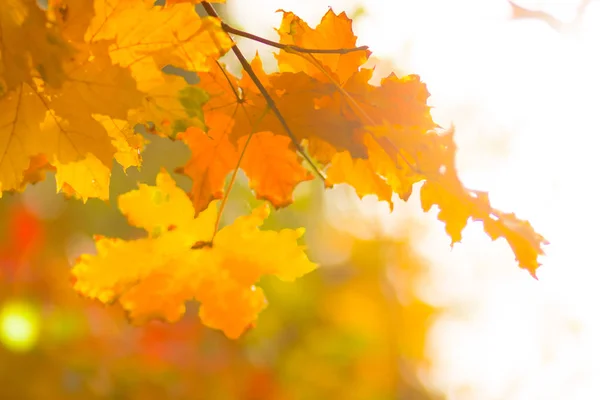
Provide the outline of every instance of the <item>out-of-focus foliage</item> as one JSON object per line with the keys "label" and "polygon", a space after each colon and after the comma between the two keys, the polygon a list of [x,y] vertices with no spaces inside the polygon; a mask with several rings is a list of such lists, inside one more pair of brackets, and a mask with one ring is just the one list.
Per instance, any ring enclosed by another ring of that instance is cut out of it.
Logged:
{"label": "out-of-focus foliage", "polygon": [[[292,208],[272,213],[265,222],[266,229],[295,225],[300,221],[309,222],[308,242],[312,250],[310,255],[318,261],[334,249],[342,258],[334,264],[323,262],[321,268],[290,284],[268,276],[260,281],[271,305],[260,315],[257,326],[235,341],[228,340],[223,333],[204,327],[196,318],[197,308],[191,305],[178,324],[152,322],[138,328],[130,325],[119,306],[105,306],[79,297],[71,290],[69,259],[93,245],[82,233],[95,230],[133,238],[140,236],[124,224],[124,218],[100,203],[93,202],[83,207],[74,200],[64,201],[59,216],[48,219],[37,217],[40,195],[51,195],[50,187],[45,184],[35,190],[4,202],[0,210],[2,239],[0,270],[0,315],[11,313],[23,328],[12,330],[13,341],[29,337],[30,344],[15,347],[4,338],[11,333],[0,323],[0,397],[8,399],[205,399],[336,399],[433,399],[421,377],[428,365],[424,348],[427,329],[436,310],[419,300],[415,290],[417,280],[427,268],[411,248],[410,237],[359,239],[328,225],[319,209],[318,194],[303,195]],[[243,185],[235,185],[231,208],[253,208],[256,201]]]}

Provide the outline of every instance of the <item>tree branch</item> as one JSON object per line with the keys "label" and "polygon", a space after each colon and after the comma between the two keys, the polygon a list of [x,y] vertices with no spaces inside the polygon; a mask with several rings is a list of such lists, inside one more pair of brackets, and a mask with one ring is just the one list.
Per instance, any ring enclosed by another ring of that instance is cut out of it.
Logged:
{"label": "tree branch", "polygon": [[352,48],[324,49],[320,49],[306,48],[295,45],[286,45],[237,29],[230,26],[224,22],[221,22],[222,29],[226,32],[253,40],[261,43],[287,51],[292,51],[300,53],[323,54],[347,54],[353,52],[368,50],[368,46],[363,46]]}
{"label": "tree branch", "polygon": [[[241,52],[238,46],[234,43],[232,47],[232,50],[241,64],[244,70],[250,77],[264,98],[268,106],[274,113],[299,153],[308,162],[310,166],[325,183],[327,180],[323,173],[315,164],[302,147],[297,137],[293,133],[287,122],[276,105],[273,99],[254,71],[249,63]],[[208,15],[216,18],[220,18],[211,4],[204,1],[201,4]]]}
{"label": "tree branch", "polygon": [[507,0],[507,1],[511,7],[512,13],[512,19],[518,20],[519,19],[536,19],[544,22],[553,29],[559,32],[562,32],[580,23],[586,11],[592,0],[580,0],[579,4],[576,11],[575,17],[570,21],[565,22],[544,11],[538,10],[532,10],[520,6],[511,0]]}

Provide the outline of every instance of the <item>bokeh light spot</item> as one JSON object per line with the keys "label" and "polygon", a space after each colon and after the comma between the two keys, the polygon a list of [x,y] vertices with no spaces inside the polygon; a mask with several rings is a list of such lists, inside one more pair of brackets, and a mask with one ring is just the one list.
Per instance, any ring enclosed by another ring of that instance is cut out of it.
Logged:
{"label": "bokeh light spot", "polygon": [[12,351],[19,352],[27,351],[34,347],[38,340],[40,328],[40,320],[39,315],[35,307],[30,304],[23,301],[13,301],[5,303],[0,312],[0,341],[4,347]]}

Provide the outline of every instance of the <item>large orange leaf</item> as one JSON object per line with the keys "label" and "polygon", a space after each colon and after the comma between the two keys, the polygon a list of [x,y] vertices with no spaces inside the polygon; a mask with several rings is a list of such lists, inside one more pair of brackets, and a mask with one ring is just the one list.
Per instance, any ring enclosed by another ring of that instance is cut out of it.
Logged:
{"label": "large orange leaf", "polygon": [[234,120],[222,114],[208,114],[210,130],[206,133],[198,129],[191,128],[179,136],[191,149],[191,157],[187,164],[180,170],[191,178],[193,183],[191,197],[197,211],[203,211],[213,199],[222,199],[226,176],[233,171],[239,163],[249,179],[251,188],[256,192],[257,198],[267,199],[276,207],[283,207],[291,204],[293,191],[297,184],[313,178],[300,163],[301,159],[291,147],[291,139],[281,136],[276,136],[269,132],[261,132],[243,137],[234,145],[229,139]]}
{"label": "large orange leaf", "polygon": [[207,122],[212,128],[208,133],[196,128],[190,128],[178,137],[187,144],[191,151],[191,158],[180,171],[189,176],[193,181],[191,196],[196,211],[204,211],[213,200],[222,198],[226,176],[235,168],[239,158],[239,152],[237,148],[229,139],[229,135],[233,122],[227,115],[210,114]]}
{"label": "large orange leaf", "polygon": [[[312,179],[312,175],[301,165],[301,158],[291,146],[291,140],[287,137],[274,135],[270,132],[260,132],[239,140],[240,155],[242,157],[241,166],[249,179],[250,186],[256,193],[256,198],[269,200],[276,207],[285,207],[293,202],[292,193],[298,183]],[[248,140],[247,149],[243,150]]]}
{"label": "large orange leaf", "polygon": [[[335,87],[331,84],[320,82],[303,72],[266,74],[257,55],[251,65],[277,106],[294,136],[298,138],[313,141],[325,142],[337,150],[348,150],[356,157],[364,157],[366,152],[361,133],[357,131],[358,123],[345,117],[336,105],[328,106],[327,102],[331,94],[335,93]],[[216,63],[209,72],[199,74],[200,84],[211,95],[204,108],[204,114],[225,114],[235,121],[231,130],[230,138],[235,143],[241,138],[252,132],[268,131],[274,134],[289,137],[288,133],[246,73],[239,80]]]}
{"label": "large orange leaf", "polygon": [[217,208],[214,202],[194,219],[194,207],[185,194],[165,171],[158,174],[156,186],[140,185],[139,189],[123,195],[119,198],[119,207],[132,225],[145,229],[149,233],[147,238],[129,241],[96,237],[97,255],[83,255],[73,269],[73,274],[76,279],[75,289],[85,296],[106,302],[119,301],[134,322],[142,322],[150,318],[161,318],[171,321],[178,320],[185,310],[185,301],[196,299],[201,302],[200,317],[206,325],[221,330],[230,338],[239,337],[248,326],[253,323],[266,304],[263,292],[255,284],[261,276],[271,274],[289,282],[316,268],[297,243],[303,230],[263,231],[259,229],[269,212],[267,205],[260,206],[249,215],[240,217],[231,225],[220,230],[211,242],[217,216]]}

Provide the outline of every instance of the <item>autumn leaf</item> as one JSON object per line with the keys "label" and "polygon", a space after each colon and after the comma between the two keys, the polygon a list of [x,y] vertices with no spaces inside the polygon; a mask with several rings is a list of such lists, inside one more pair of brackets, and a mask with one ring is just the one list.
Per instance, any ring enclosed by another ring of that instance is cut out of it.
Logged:
{"label": "autumn leaf", "polygon": [[313,179],[312,175],[302,166],[300,157],[293,148],[291,141],[288,137],[274,135],[270,132],[259,132],[245,138],[240,138],[239,143],[241,162],[241,167],[249,179],[250,188],[254,190],[257,198],[268,200],[276,208],[288,206],[293,202],[292,193],[296,186],[301,182]]}
{"label": "autumn leaf", "polygon": [[[304,73],[278,73],[266,74],[263,69],[261,59],[256,55],[251,64],[254,72],[258,75],[280,111],[294,135],[299,139],[306,139],[310,142],[315,141],[327,143],[337,150],[348,150],[356,157],[364,157],[366,152],[361,135],[356,129],[360,126],[354,121],[347,119],[336,106],[326,107],[327,98],[336,91],[332,84],[320,82]],[[200,85],[206,89],[210,98],[204,107],[204,114],[225,114],[235,121],[231,129],[230,138],[233,143],[252,132],[268,131],[274,134],[289,137],[288,133],[247,74],[243,74],[242,79],[237,79],[216,63],[207,73],[199,73]]]}
{"label": "autumn leaf", "polygon": [[520,267],[528,270],[533,277],[536,278],[536,272],[539,267],[538,256],[545,254],[541,246],[550,244],[544,237],[536,232],[528,221],[519,220],[514,213],[504,213],[497,210],[491,218],[484,220],[484,228],[487,234],[494,240],[504,237],[512,249],[518,262]]}
{"label": "autumn leaf", "polygon": [[189,128],[194,127],[205,131],[206,125],[203,106],[210,98],[209,94],[203,87],[188,84],[184,78],[178,76],[158,73],[153,76],[145,77],[143,81],[138,80],[138,86],[145,94],[142,107],[134,112],[130,113],[130,121],[144,124],[152,133],[171,138],[176,138],[177,134],[185,131]]}
{"label": "autumn leaf", "polygon": [[[134,241],[97,237],[97,255],[84,255],[73,270],[78,292],[104,302],[119,301],[135,323],[156,317],[175,322],[184,312],[186,300],[201,302],[200,317],[206,325],[222,330],[230,337],[238,337],[255,319],[266,303],[264,293],[255,284],[268,273],[290,281],[315,268],[298,244],[302,230],[260,231],[269,209],[265,204],[215,233],[224,204],[217,210],[216,200],[224,197],[226,177],[234,171],[243,170],[256,197],[267,200],[276,208],[292,204],[295,187],[319,174],[326,185],[348,183],[360,197],[372,194],[391,205],[395,194],[408,201],[415,183],[421,183],[421,206],[426,211],[436,208],[452,243],[458,242],[468,221],[479,221],[491,239],[505,238],[520,265],[535,276],[546,240],[525,221],[491,207],[487,194],[464,187],[455,166],[456,147],[452,129],[443,132],[433,120],[428,103],[429,91],[418,75],[397,76],[393,74],[373,83],[373,70],[363,66],[371,53],[364,47],[357,48],[350,18],[329,10],[314,29],[292,12],[283,12],[278,44],[235,29],[224,23],[208,3],[195,0],[89,0],[49,0],[43,9],[33,0],[10,0],[0,11],[0,191],[17,191],[42,179],[46,171],[56,172],[57,190],[84,201],[92,197],[108,200],[113,159],[124,169],[141,167],[145,139],[132,128],[141,123],[151,133],[186,143],[192,157],[178,170],[193,180],[189,198],[164,171],[157,176],[157,186],[143,185],[119,198],[119,207],[132,225],[144,229],[149,236]],[[237,51],[233,51],[243,67],[241,76],[229,72],[219,59],[233,47],[232,32],[279,48],[276,71],[267,74],[258,55],[250,63]],[[164,72],[168,69],[197,75],[198,82]],[[199,2],[210,16],[201,16],[195,11]]]}
{"label": "autumn leaf", "polygon": [[208,125],[214,127],[208,133],[196,128],[191,128],[180,134],[179,139],[188,145],[191,151],[191,158],[179,171],[189,176],[193,180],[191,196],[196,211],[200,212],[206,209],[212,200],[223,198],[223,187],[227,176],[235,167],[239,158],[239,153],[237,147],[229,141],[229,134],[234,123],[228,116],[218,115],[209,115]]}
{"label": "autumn leaf", "polygon": [[66,78],[63,65],[74,52],[70,45],[60,36],[60,32],[53,26],[47,23],[47,16],[35,0],[11,0],[3,3],[0,12],[0,96],[16,88],[22,83],[32,84],[34,78],[40,79],[54,87],[59,87]]}
{"label": "autumn leaf", "polygon": [[387,201],[392,209],[393,205],[392,200],[392,189],[386,181],[374,168],[372,164],[369,160],[361,159],[353,159],[348,152],[345,151],[335,154],[327,171],[327,178],[331,184],[337,184],[346,183],[354,187],[359,198],[372,194],[376,195],[379,200]]}
{"label": "autumn leaf", "polygon": [[131,224],[147,231],[149,237],[130,241],[100,237],[96,238],[97,255],[83,255],[73,269],[76,290],[87,297],[98,299],[106,303],[119,301],[134,322],[142,322],[151,318],[161,318],[172,322],[179,319],[185,310],[185,302],[196,299],[201,302],[200,317],[207,326],[221,330],[230,338],[239,337],[248,326],[254,322],[266,303],[262,290],[254,285],[262,275],[273,275],[289,282],[314,269],[316,265],[309,261],[302,248],[297,243],[304,230],[263,231],[259,229],[269,212],[267,205],[260,206],[249,215],[240,217],[232,224],[219,230],[211,242],[217,216],[217,207],[215,201],[194,219],[195,210],[191,202],[165,171],[158,174],[156,186],[140,185],[140,189],[119,196],[119,207]]}
{"label": "autumn leaf", "polygon": [[[204,113],[206,120],[214,116],[213,120],[221,120],[223,115],[232,121],[228,136],[231,142],[236,145],[239,138],[260,130],[260,125],[265,117],[269,112],[269,108],[265,100],[252,81],[248,79],[245,74],[240,80],[229,72],[225,66],[216,61],[212,61],[209,70],[198,74],[200,85],[208,94],[208,100],[204,106]],[[218,125],[213,127],[209,122],[207,126],[209,131],[215,129],[223,129]],[[255,70],[260,74],[263,68]],[[255,66],[260,65],[254,62]]]}
{"label": "autumn leaf", "polygon": [[68,78],[59,90],[35,84],[22,83],[20,87],[0,98],[0,106],[4,111],[0,116],[0,140],[3,146],[0,155],[0,183],[3,191],[18,189],[31,157],[44,154],[57,170],[59,189],[67,181],[82,198],[93,197],[108,198],[108,179],[115,151],[111,137],[101,123],[94,119],[93,115],[111,116],[111,118],[126,119],[129,111],[141,105],[142,95],[136,88],[135,82],[126,70],[111,63],[102,44],[90,46],[88,54],[82,53],[64,68]]}
{"label": "autumn leaf", "polygon": [[[336,15],[330,10],[314,30],[292,13],[285,12],[280,30],[281,44],[323,49],[330,48],[345,48],[342,54],[324,54],[308,55],[285,48],[277,55],[281,72],[265,73],[257,55],[239,80],[215,62],[210,71],[200,74],[200,79],[208,88],[209,98],[204,107],[205,115],[225,115],[229,117],[226,134],[234,143],[252,132],[270,132],[276,137],[293,135],[306,143],[309,154],[325,166],[328,176],[326,185],[345,183],[352,185],[360,197],[373,194],[392,205],[392,194],[396,193],[402,200],[409,200],[415,183],[425,181],[421,192],[423,208],[427,212],[434,204],[440,208],[439,219],[445,222],[447,231],[453,242],[460,241],[462,231],[470,219],[485,221],[492,218],[492,209],[483,193],[467,190],[459,180],[454,161],[456,149],[451,131],[441,133],[432,118],[428,101],[430,94],[418,75],[399,77],[392,73],[377,84],[372,84],[373,69],[360,68],[369,54],[363,50],[347,53],[356,43],[349,21],[344,14]],[[192,190],[192,196],[200,210],[213,198],[221,196],[227,169],[233,168],[233,159],[229,158],[227,168],[214,168],[215,175],[210,175],[211,167],[206,165],[193,174],[190,162],[186,166],[197,188],[201,188],[209,175],[219,177],[207,196],[202,190]],[[272,111],[256,86],[256,78],[280,112],[282,119]],[[539,254],[541,242],[533,237],[533,252]],[[522,257],[523,250],[518,257],[521,266],[531,264]],[[196,159],[203,159],[200,146],[196,146]],[[328,43],[325,39],[333,36],[336,31],[338,41]],[[213,131],[215,136],[222,138],[222,126]],[[503,232],[505,238],[513,237],[513,230]],[[268,198],[257,190],[257,197]],[[250,169],[250,164],[246,161],[243,169]],[[229,149],[227,154],[233,154],[230,146],[222,146]],[[212,137],[210,125],[206,134]]]}
{"label": "autumn leaf", "polygon": [[188,2],[182,2],[166,7],[156,6],[153,1],[132,1],[104,0],[94,2],[95,16],[90,23],[85,37],[93,43],[102,40],[115,40],[109,51],[112,60],[122,66],[135,68],[135,64],[148,57],[152,58],[159,69],[169,65],[189,71],[203,71],[207,69],[207,60],[220,57],[231,48],[232,43],[228,35],[223,31],[219,20],[212,17],[201,17],[195,12],[194,5]]}
{"label": "autumn leaf", "polygon": [[[279,11],[283,13],[282,22],[278,32],[280,36],[280,43],[286,45],[295,45],[306,48],[315,49],[350,49],[356,47],[356,37],[352,31],[352,22],[344,12],[336,15],[330,8],[314,30],[292,12]],[[310,59],[312,59],[321,65],[332,76],[340,83],[345,83],[367,60],[370,54],[368,50],[351,52],[346,54],[313,54],[302,57],[284,50],[279,52],[276,56],[278,63],[281,72],[305,72],[309,75],[325,82],[329,79]]]}
{"label": "autumn leaf", "polygon": [[226,176],[239,165],[244,171],[249,179],[250,186],[256,193],[257,198],[269,200],[275,207],[283,207],[292,203],[292,193],[297,184],[313,178],[301,164],[301,160],[292,147],[290,139],[283,136],[276,136],[269,132],[260,132],[240,138],[236,144],[231,143],[229,136],[235,121],[223,114],[209,114],[209,124],[212,128],[206,133],[198,129],[191,128],[179,136],[191,149],[191,157],[187,164],[178,171],[188,175],[193,181],[191,195],[196,211],[203,211],[213,199],[222,199]]}

